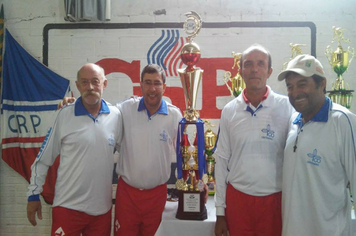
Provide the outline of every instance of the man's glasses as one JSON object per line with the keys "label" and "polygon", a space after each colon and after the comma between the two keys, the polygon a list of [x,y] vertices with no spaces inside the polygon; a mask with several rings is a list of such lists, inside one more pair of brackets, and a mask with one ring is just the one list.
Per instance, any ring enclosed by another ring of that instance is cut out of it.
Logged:
{"label": "man's glasses", "polygon": [[155,81],[153,82],[150,80],[146,80],[142,82],[145,86],[149,87],[153,85],[155,87],[160,87],[164,84],[163,83],[159,81]]}
{"label": "man's glasses", "polygon": [[84,87],[88,86],[90,84],[96,87],[100,85],[101,83],[101,81],[97,79],[93,79],[95,80],[80,80],[79,83]]}

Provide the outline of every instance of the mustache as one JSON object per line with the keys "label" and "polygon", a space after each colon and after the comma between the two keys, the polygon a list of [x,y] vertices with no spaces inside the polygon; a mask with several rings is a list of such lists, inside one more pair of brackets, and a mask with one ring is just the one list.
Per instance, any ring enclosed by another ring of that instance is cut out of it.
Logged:
{"label": "mustache", "polygon": [[256,76],[250,76],[246,78],[249,80],[250,79],[262,79],[260,77]]}
{"label": "mustache", "polygon": [[83,97],[87,96],[92,95],[99,97],[100,97],[100,94],[96,92],[92,91],[87,91],[82,94]]}
{"label": "mustache", "polygon": [[309,96],[306,94],[300,94],[296,97],[291,97],[290,99],[293,101],[304,98],[307,98]]}
{"label": "mustache", "polygon": [[247,78],[248,79],[261,79],[261,77],[255,72],[250,72],[252,73],[248,75]]}

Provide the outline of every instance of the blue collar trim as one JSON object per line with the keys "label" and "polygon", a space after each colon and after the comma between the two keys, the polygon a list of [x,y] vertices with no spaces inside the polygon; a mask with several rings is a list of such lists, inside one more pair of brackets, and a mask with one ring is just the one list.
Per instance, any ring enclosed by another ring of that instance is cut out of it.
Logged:
{"label": "blue collar trim", "polygon": [[260,103],[259,105],[254,112],[254,109],[253,111],[251,107],[247,105],[246,110],[247,111],[251,113],[251,116],[253,116],[257,111],[263,107],[262,103],[261,105]]}
{"label": "blue collar trim", "polygon": [[[311,121],[318,122],[327,122],[328,120],[329,108],[332,107],[332,101],[328,98],[330,97],[326,97],[325,101],[323,105],[316,115],[311,119]],[[293,124],[297,124],[300,126],[302,126],[303,122],[302,121],[302,115],[303,114],[299,113],[295,120],[294,119]]]}
{"label": "blue collar trim", "polygon": [[[155,114],[159,114],[168,115],[168,111],[167,104],[162,98],[162,100],[161,104],[159,108]],[[147,110],[147,113],[150,118],[151,114],[149,114],[149,112],[144,103],[144,97],[141,97],[140,101],[139,102],[138,111]]]}
{"label": "blue collar trim", "polygon": [[[92,117],[90,113],[87,111],[82,102],[82,97],[79,97],[75,102],[75,116],[88,115],[91,117]],[[110,110],[106,102],[102,99],[101,100],[101,107],[99,113],[99,114],[104,113],[110,113]]]}

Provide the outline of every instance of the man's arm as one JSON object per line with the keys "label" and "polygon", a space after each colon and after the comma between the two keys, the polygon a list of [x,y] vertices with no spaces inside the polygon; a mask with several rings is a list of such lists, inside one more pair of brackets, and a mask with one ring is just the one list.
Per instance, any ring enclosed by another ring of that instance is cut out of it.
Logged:
{"label": "man's arm", "polygon": [[216,182],[216,192],[215,196],[216,206],[216,211],[217,219],[215,227],[215,235],[218,236],[227,236],[228,229],[227,228],[227,224],[225,218],[225,214],[226,202],[225,204],[226,196],[226,190],[227,186],[226,182],[227,174],[227,160],[224,159],[218,156],[216,158],[215,174]]}
{"label": "man's arm", "polygon": [[228,170],[228,160],[231,156],[230,140],[228,129],[228,125],[224,118],[225,113],[223,111],[221,116],[219,130],[219,137],[217,143],[217,148],[214,154],[216,162],[215,169],[216,189],[215,198],[215,202],[217,219],[215,227],[215,236],[224,236],[228,235],[228,229],[227,224],[225,219],[226,197],[227,180]]}
{"label": "man's arm", "polygon": [[29,221],[33,226],[37,225],[36,218],[36,213],[38,218],[38,219],[42,220],[42,208],[40,200],[40,193],[41,193],[43,189],[43,185],[45,181],[47,173],[49,166],[44,165],[43,163],[39,163],[37,157],[34,163],[31,167],[32,174],[31,175],[30,186],[29,184],[28,190],[27,197],[28,195],[27,213],[27,217]]}
{"label": "man's arm", "polygon": [[[356,143],[356,116],[355,114],[352,114],[348,115],[347,120],[345,118],[344,122],[340,122],[339,130],[341,131],[340,137],[345,137],[343,141],[342,142],[342,146],[344,149],[342,153],[342,158],[344,158],[342,161],[345,167],[345,170],[349,180],[350,186],[350,191],[354,200],[356,199]],[[344,118],[346,117],[341,117]]]}
{"label": "man's arm", "polygon": [[[36,213],[38,218],[42,220],[42,215],[40,198],[39,196],[43,190],[43,186],[45,182],[49,166],[53,165],[56,158],[59,154],[61,145],[57,130],[59,125],[58,124],[57,119],[55,119],[56,121],[52,127],[48,131],[44,141],[38,154],[34,162],[31,167],[31,176],[30,183],[27,194],[28,198],[27,212],[27,216],[30,223],[35,226],[37,224],[36,219]],[[58,111],[57,113],[57,117],[58,119]]]}

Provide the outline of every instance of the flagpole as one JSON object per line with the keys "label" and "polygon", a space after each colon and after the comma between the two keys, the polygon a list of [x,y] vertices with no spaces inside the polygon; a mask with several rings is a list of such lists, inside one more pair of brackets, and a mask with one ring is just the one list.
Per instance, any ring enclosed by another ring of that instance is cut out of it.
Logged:
{"label": "flagpole", "polygon": [[1,91],[0,93],[2,93],[2,76],[3,54],[3,48],[4,30],[4,15],[3,4],[1,5],[0,16],[0,83]]}

